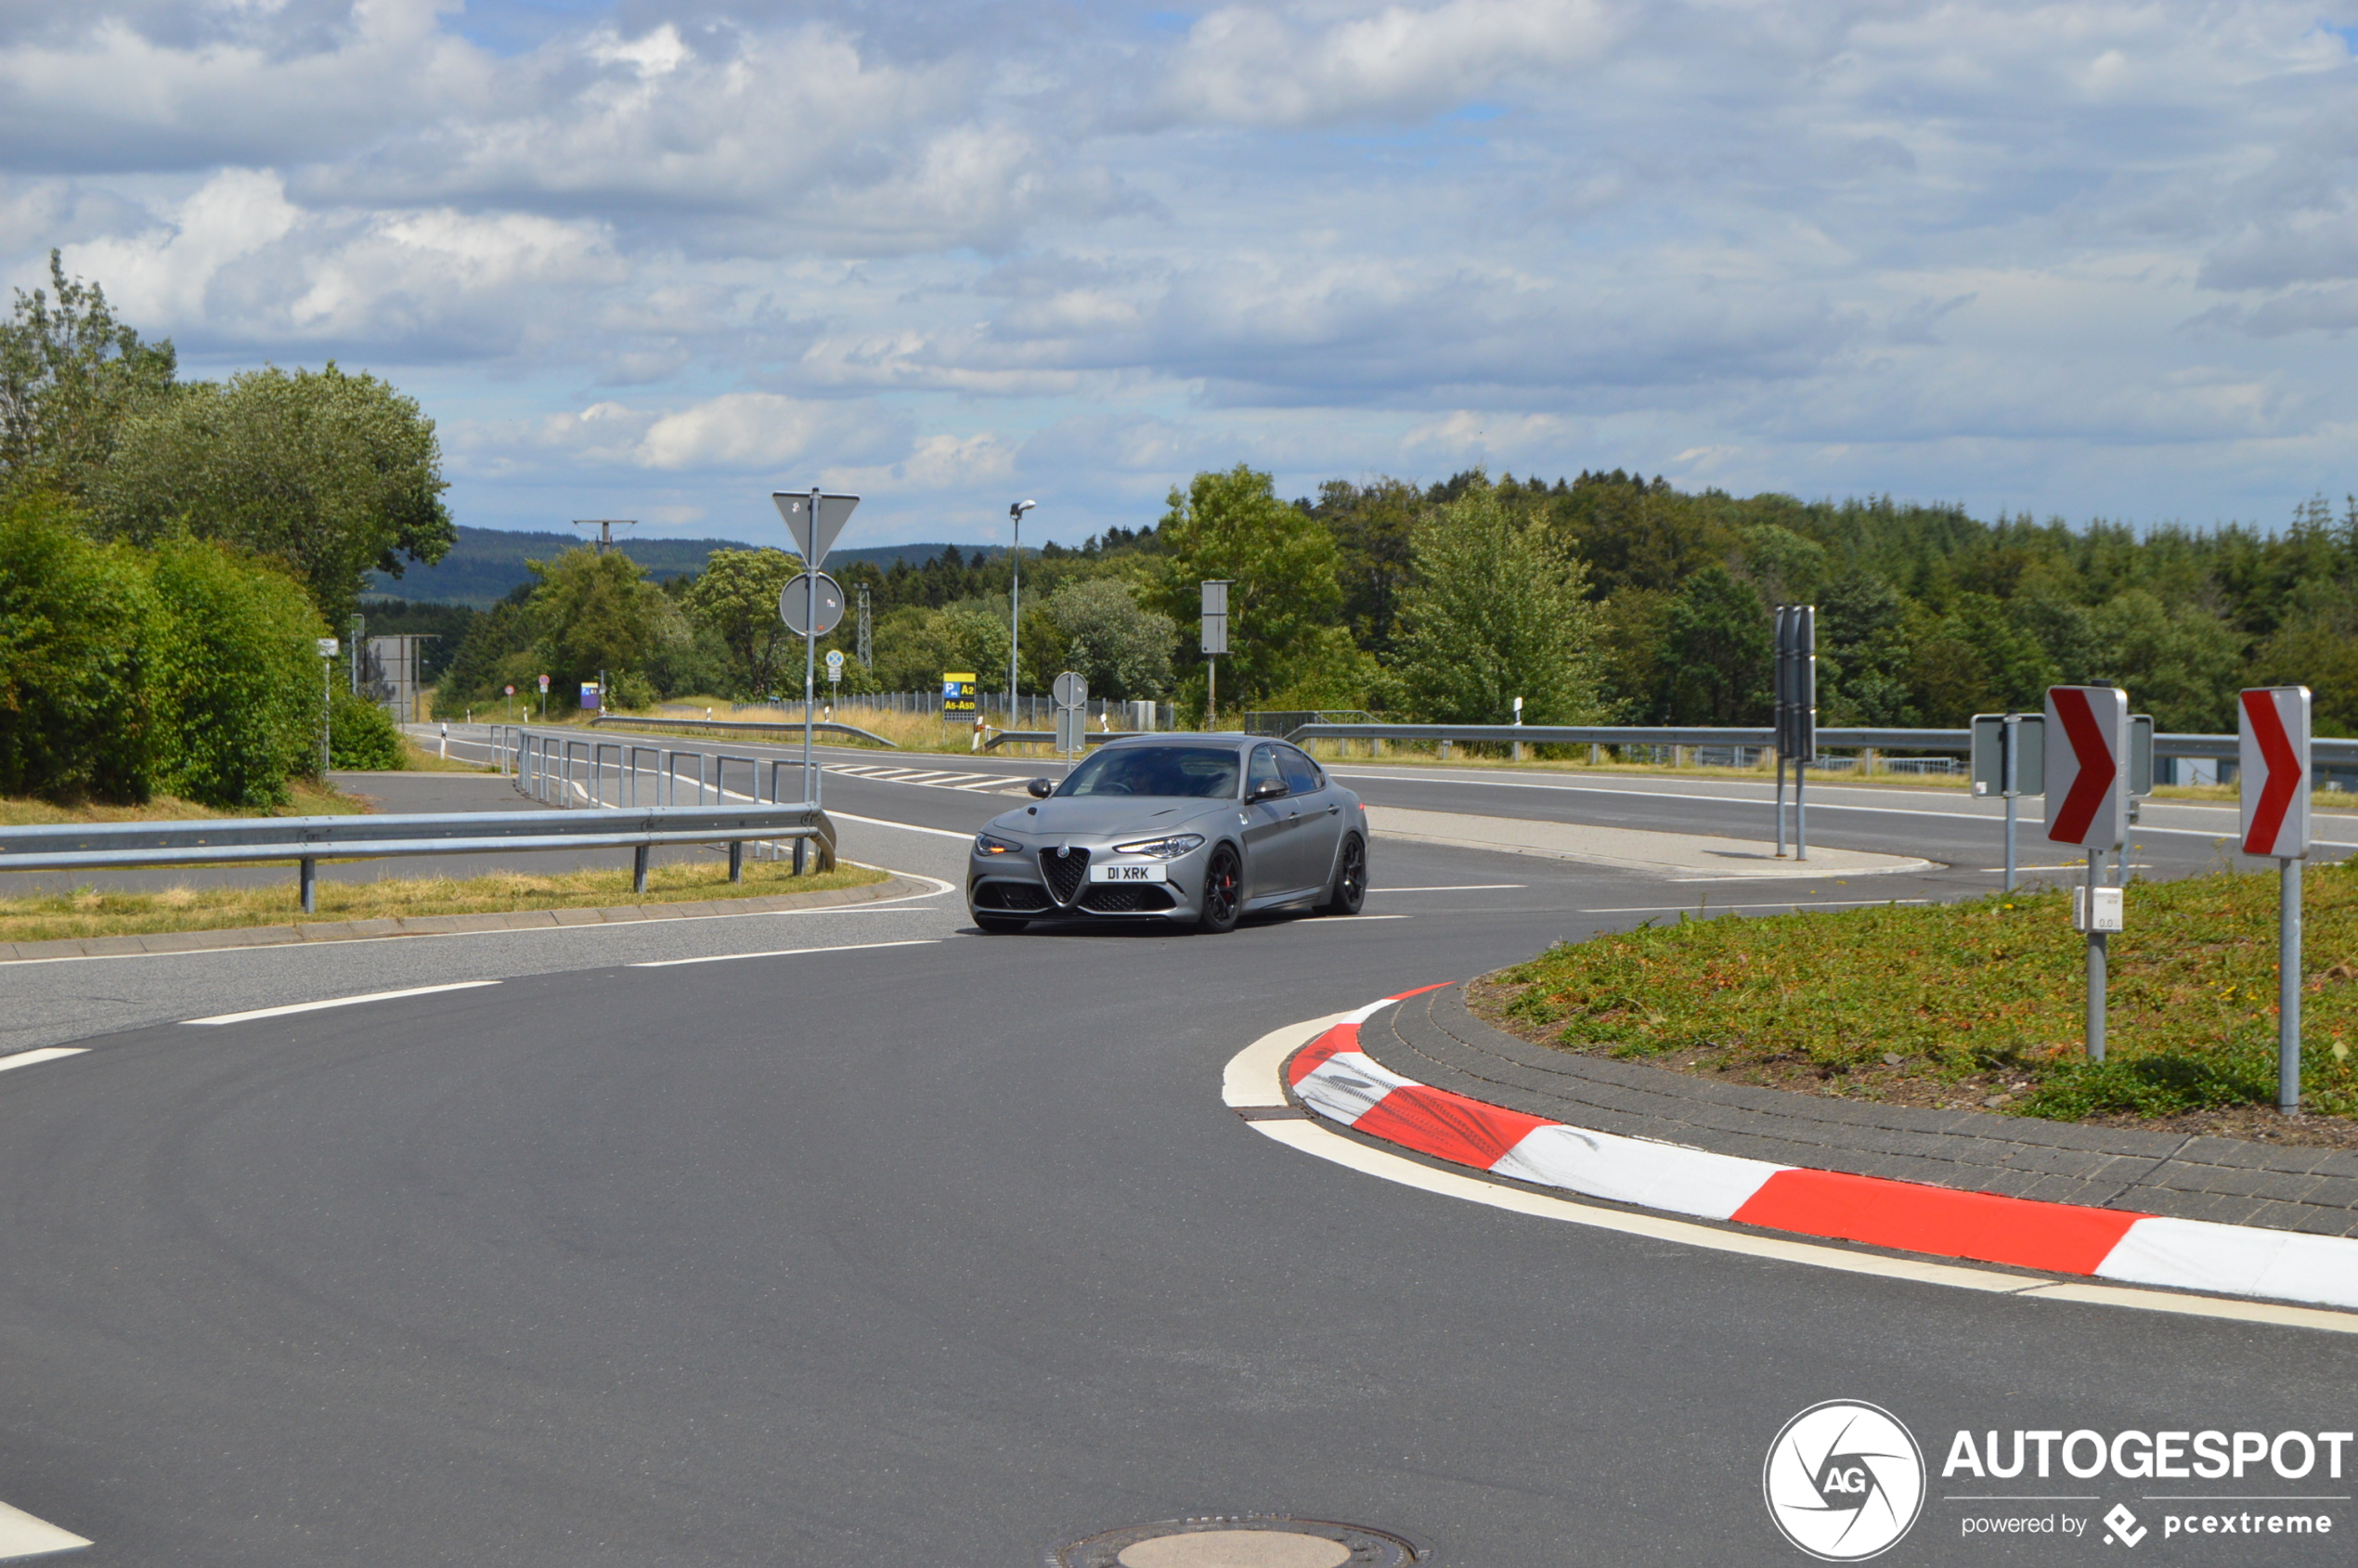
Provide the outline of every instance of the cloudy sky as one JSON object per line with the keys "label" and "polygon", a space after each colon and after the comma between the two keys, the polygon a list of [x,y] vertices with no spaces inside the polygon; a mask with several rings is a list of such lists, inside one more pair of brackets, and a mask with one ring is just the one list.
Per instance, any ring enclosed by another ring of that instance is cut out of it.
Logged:
{"label": "cloudy sky", "polygon": [[665,532],[782,539],[768,492],[821,482],[867,498],[847,542],[1003,538],[1009,500],[1040,499],[1027,542],[1151,521],[1168,486],[1198,469],[1250,461],[1298,495],[1326,478],[1633,467],[1691,486],[1958,500],[1977,512],[2278,524],[2303,496],[2358,489],[2358,380],[2347,370],[2358,308],[2358,81],[2347,5],[1647,0],[1324,0],[1180,8],[993,0],[0,0],[0,267],[32,287],[53,245],[198,374],[328,359],[376,370],[419,396],[441,428],[460,521],[512,528],[632,515]]}

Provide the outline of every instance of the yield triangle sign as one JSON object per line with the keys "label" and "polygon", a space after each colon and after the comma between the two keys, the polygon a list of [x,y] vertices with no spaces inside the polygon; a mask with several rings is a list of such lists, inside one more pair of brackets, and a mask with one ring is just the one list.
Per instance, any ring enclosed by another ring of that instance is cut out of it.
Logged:
{"label": "yield triangle sign", "polygon": [[2239,703],[2239,790],[2245,853],[2252,856],[2295,859],[2306,857],[2311,842],[2311,692],[2305,687],[2243,690]]}
{"label": "yield triangle sign", "polygon": [[812,492],[773,492],[773,500],[807,565],[815,571],[821,565],[860,501],[860,497]]}

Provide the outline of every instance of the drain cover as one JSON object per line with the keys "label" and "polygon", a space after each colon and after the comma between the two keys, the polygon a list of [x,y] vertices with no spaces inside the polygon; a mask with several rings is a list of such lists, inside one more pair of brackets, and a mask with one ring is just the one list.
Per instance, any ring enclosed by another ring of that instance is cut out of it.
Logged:
{"label": "drain cover", "polygon": [[1049,1568],[1402,1568],[1432,1561],[1430,1550],[1393,1532],[1336,1522],[1272,1515],[1233,1515],[1162,1521],[1109,1531],[1058,1548],[1048,1556]]}

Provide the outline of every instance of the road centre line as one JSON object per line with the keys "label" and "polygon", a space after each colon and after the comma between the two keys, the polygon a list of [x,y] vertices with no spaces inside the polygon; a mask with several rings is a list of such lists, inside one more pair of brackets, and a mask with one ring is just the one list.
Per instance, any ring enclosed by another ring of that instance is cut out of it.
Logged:
{"label": "road centre line", "polygon": [[946,830],[831,810],[827,814],[834,820],[852,822],[922,834],[971,841],[976,835],[972,833]]}
{"label": "road centre line", "polygon": [[1623,913],[1657,913],[1760,908],[1791,909],[1879,907],[1885,904],[1920,905],[1933,903],[1933,900],[1926,898],[1891,900],[1860,899],[1812,902],[1782,901],[1742,903],[1724,903],[1715,906],[1702,903],[1669,906],[1625,906],[1606,908],[1583,908],[1575,912],[1587,914]]}
{"label": "road centre line", "polygon": [[1368,888],[1369,894],[1479,890],[1499,890],[1521,889],[1529,886],[1522,884],[1477,884],[1473,885],[1458,885],[1396,888],[1375,886]]}
{"label": "road centre line", "polygon": [[[1523,1186],[1429,1164],[1359,1140],[1315,1119],[1251,1121],[1252,1130],[1306,1154],[1409,1187],[1517,1213],[1712,1251],[1873,1276],[2013,1296],[2016,1300],[2115,1306],[2178,1315],[2358,1334],[2358,1314],[2246,1300],[2183,1294],[2154,1289],[2071,1282],[1973,1265],[1933,1262],[1728,1229],[1645,1211],[1613,1208],[1538,1192]],[[1285,1059],[1348,1014],[1339,1014],[1275,1030],[1237,1053],[1224,1069],[1223,1101],[1233,1108],[1289,1107],[1280,1079]]]}
{"label": "road centre line", "polygon": [[1400,920],[1417,917],[1404,914],[1363,914],[1346,920],[1327,920],[1311,922],[1312,928],[1335,929],[1343,929],[1353,923],[1384,920]]}
{"label": "road centre line", "polygon": [[214,1026],[262,1019],[376,1002],[499,985],[501,980],[464,981],[384,991],[182,1020],[185,1025]]}
{"label": "road centre line", "polygon": [[771,957],[926,945],[933,945],[945,939],[920,939],[890,941],[848,944],[711,955],[663,961],[641,961],[629,964],[628,967],[664,967]]}
{"label": "road centre line", "polygon": [[46,1047],[24,1051],[0,1057],[0,1072],[87,1052],[87,1047]]}

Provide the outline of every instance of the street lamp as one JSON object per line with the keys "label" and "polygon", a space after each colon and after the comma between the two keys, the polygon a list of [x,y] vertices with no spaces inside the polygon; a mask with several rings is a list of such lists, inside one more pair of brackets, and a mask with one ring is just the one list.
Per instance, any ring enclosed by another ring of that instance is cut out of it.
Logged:
{"label": "street lamp", "polygon": [[1016,728],[1015,713],[1017,693],[1019,644],[1019,531],[1022,515],[1038,505],[1035,500],[1027,499],[1011,505],[1009,510],[1013,530],[1011,546],[1011,641],[1009,678],[1008,729]]}

